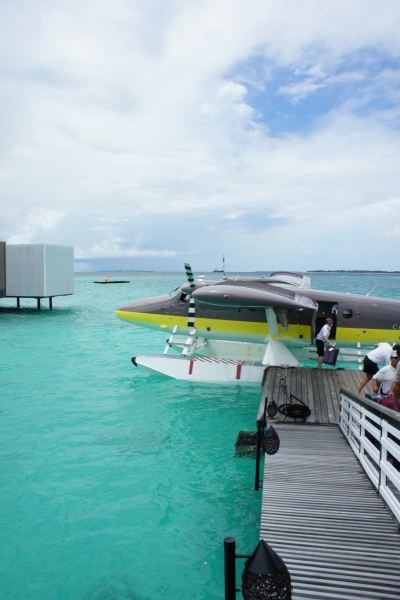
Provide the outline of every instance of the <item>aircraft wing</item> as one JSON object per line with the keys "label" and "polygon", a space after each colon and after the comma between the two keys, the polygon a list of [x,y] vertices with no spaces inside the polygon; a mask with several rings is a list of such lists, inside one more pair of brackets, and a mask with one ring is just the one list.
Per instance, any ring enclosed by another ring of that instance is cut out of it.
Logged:
{"label": "aircraft wing", "polygon": [[277,290],[263,290],[242,286],[216,285],[214,286],[209,286],[199,289],[192,293],[192,297],[200,303],[214,306],[232,308],[277,308],[288,309],[299,308],[315,310],[317,305],[309,298],[300,294],[281,289]]}

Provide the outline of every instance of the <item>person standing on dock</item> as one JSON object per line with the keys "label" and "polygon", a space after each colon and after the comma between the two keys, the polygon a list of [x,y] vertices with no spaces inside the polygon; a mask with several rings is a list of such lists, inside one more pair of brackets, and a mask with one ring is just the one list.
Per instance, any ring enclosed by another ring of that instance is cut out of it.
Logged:
{"label": "person standing on dock", "polygon": [[318,358],[318,369],[321,369],[324,357],[325,349],[325,345],[324,347],[325,342],[329,344],[333,349],[334,345],[329,339],[329,338],[333,324],[333,320],[331,318],[327,318],[325,324],[317,335],[315,341],[317,350]]}
{"label": "person standing on dock", "polygon": [[391,356],[397,356],[397,350],[400,350],[400,346],[396,345],[392,347],[389,343],[383,342],[374,345],[374,349],[367,354],[364,358],[363,365],[363,371],[365,375],[358,388],[356,393],[360,394],[365,385],[366,385],[379,370],[378,364],[383,363],[389,366]]}
{"label": "person standing on dock", "polygon": [[[398,406],[400,395],[400,361],[398,361],[398,364],[396,370],[395,379],[392,388],[393,400],[394,398],[393,405],[393,410],[397,412],[399,412],[399,406]],[[399,354],[400,350],[398,353]]]}

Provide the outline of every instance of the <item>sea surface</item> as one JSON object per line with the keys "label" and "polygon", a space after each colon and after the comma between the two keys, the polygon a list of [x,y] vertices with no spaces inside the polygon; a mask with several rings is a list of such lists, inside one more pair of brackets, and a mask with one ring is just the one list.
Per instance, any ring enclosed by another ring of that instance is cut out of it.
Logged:
{"label": "sea surface", "polygon": [[[182,382],[144,374],[133,366],[129,358],[137,353],[162,352],[167,335],[132,326],[115,318],[115,308],[128,301],[169,292],[184,281],[183,273],[104,273],[76,274],[74,296],[54,298],[52,312],[45,299],[39,312],[35,300],[22,299],[19,311],[15,299],[0,300],[0,597],[10,600],[210,600],[223,598],[223,538],[230,535],[237,539],[237,553],[251,553],[259,539],[261,492],[254,492],[254,458],[235,456],[234,446],[239,430],[254,430],[261,389]],[[311,275],[314,288],[364,294],[376,286],[372,295],[400,299],[400,275],[344,274],[320,273]],[[104,279],[129,279],[129,285],[94,285]]]}

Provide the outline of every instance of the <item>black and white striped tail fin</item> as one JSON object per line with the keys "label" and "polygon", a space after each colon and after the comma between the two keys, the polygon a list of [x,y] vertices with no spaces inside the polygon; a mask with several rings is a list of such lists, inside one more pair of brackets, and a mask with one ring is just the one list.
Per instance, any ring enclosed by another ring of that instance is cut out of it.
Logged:
{"label": "black and white striped tail fin", "polygon": [[195,319],[195,301],[191,296],[189,301],[188,316],[188,328],[192,328],[194,327]]}
{"label": "black and white striped tail fin", "polygon": [[188,281],[191,287],[194,287],[194,278],[191,266],[187,263],[184,263],[186,274]]}

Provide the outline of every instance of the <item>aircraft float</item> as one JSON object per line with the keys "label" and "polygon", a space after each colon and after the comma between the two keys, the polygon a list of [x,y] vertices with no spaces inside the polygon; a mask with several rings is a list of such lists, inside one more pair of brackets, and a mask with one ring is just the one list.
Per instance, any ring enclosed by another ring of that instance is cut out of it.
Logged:
{"label": "aircraft float", "polygon": [[[124,321],[170,334],[163,354],[135,356],[131,359],[134,365],[151,372],[185,380],[227,383],[260,384],[267,366],[300,366],[300,361],[316,361],[315,337],[329,316],[334,320],[331,336],[340,350],[339,361],[352,362],[355,368],[360,368],[364,355],[378,342],[398,343],[400,339],[400,301],[312,289],[310,278],[303,274],[282,271],[274,272],[268,277],[250,277],[244,276],[224,277],[219,280],[207,280],[201,275],[195,281],[190,265],[185,263],[187,281],[169,294],[123,304],[116,311],[116,315]],[[171,353],[170,349],[179,350],[180,354]]]}

